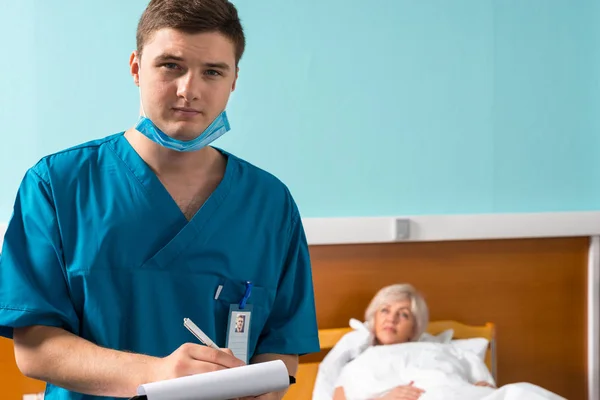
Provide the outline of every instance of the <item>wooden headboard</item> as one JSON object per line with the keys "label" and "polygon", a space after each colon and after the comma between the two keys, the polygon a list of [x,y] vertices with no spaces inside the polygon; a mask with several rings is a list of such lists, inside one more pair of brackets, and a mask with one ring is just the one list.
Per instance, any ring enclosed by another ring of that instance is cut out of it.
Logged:
{"label": "wooden headboard", "polygon": [[[555,239],[494,240],[442,242],[415,242],[380,244],[314,246],[310,247],[319,330],[346,327],[350,318],[364,320],[364,312],[369,302],[379,289],[393,283],[411,283],[424,294],[429,307],[431,321],[454,320],[470,325],[483,325],[489,321],[495,323],[496,332],[498,385],[518,382],[529,382],[544,387],[568,399],[587,399],[587,265],[589,238],[560,238]],[[318,362],[324,353],[302,357],[300,362]]]}

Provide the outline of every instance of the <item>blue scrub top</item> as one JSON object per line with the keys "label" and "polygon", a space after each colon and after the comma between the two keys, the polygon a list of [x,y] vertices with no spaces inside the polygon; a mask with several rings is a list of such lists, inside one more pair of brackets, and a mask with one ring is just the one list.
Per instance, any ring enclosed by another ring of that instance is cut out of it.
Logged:
{"label": "blue scrub top", "polygon": [[[307,242],[297,207],[286,186],[270,174],[222,150],[227,160],[226,171],[220,184],[195,216],[189,222],[156,176],[121,133],[45,157],[26,174],[19,189],[12,217],[6,232],[0,262],[0,335],[11,338],[13,328],[40,325],[60,327],[103,347],[164,357],[186,342],[198,342],[183,326],[183,318],[190,318],[221,347],[225,347],[229,305],[241,302],[248,280],[254,285],[248,303],[253,306],[248,357],[260,353],[305,354],[319,351],[311,271]],[[98,398],[74,393],[47,384],[46,400]],[[214,299],[220,285],[220,295]]]}

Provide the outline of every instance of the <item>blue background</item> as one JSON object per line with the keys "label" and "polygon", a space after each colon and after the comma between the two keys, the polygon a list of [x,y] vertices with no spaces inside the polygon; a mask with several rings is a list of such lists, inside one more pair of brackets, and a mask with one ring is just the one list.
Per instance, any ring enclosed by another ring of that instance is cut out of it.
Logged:
{"label": "blue background", "polygon": [[[232,131],[214,143],[277,175],[291,188],[304,217],[317,217],[567,211],[600,209],[600,197],[598,164],[600,17],[598,2],[587,0],[420,1],[392,0],[357,1],[339,0],[237,0],[249,44],[240,67],[240,80],[228,108]],[[125,130],[136,122],[139,108],[138,93],[128,73],[128,58],[135,45],[135,28],[147,1],[0,0],[0,30],[3,58],[0,68],[0,222],[10,217],[16,191],[25,171],[44,155],[95,138]]]}

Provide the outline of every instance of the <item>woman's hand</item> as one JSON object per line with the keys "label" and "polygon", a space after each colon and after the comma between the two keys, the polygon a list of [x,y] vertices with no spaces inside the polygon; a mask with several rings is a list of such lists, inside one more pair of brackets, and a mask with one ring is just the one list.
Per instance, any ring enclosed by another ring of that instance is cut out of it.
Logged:
{"label": "woman's hand", "polygon": [[495,386],[487,382],[483,381],[479,381],[474,384],[476,386],[488,387],[496,389],[495,388]]}
{"label": "woman's hand", "polygon": [[409,385],[398,386],[386,394],[385,396],[381,397],[381,400],[418,400],[425,391],[419,388],[414,386],[412,381]]}

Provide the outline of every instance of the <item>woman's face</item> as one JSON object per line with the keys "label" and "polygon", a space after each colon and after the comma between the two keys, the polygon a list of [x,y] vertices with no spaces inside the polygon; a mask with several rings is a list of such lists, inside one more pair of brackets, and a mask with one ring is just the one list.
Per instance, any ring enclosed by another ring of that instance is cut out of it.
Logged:
{"label": "woman's face", "polygon": [[374,331],[375,337],[378,343],[384,345],[403,343],[410,341],[413,337],[415,325],[415,320],[411,310],[411,304],[409,300],[403,300],[382,305],[375,314],[374,323]]}

